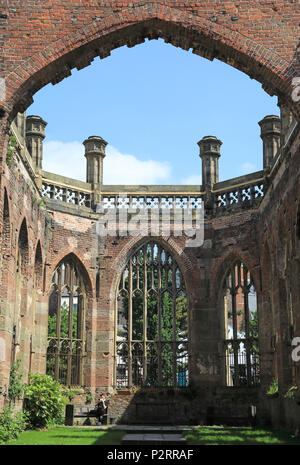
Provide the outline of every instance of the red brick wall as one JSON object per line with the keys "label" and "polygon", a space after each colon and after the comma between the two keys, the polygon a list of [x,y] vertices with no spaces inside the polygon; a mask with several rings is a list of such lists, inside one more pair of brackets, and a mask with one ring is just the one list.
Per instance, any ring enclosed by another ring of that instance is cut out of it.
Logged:
{"label": "red brick wall", "polygon": [[[10,169],[4,162],[4,172],[1,176],[1,193],[6,199],[1,205],[0,219],[1,223],[1,272],[0,295],[0,336],[5,342],[5,348],[6,354],[5,361],[1,361],[1,371],[0,380],[3,387],[8,386],[9,373],[11,361],[13,326],[16,325],[19,330],[15,348],[16,358],[22,358],[24,374],[26,380],[30,365],[37,371],[44,370],[45,356],[40,357],[40,346],[34,349],[39,362],[34,362],[35,355],[30,354],[30,340],[34,332],[39,332],[39,311],[34,318],[32,301],[33,297],[36,248],[39,241],[41,245],[42,253],[40,269],[43,274],[46,251],[47,237],[45,233],[45,211],[35,203],[35,195],[32,189],[33,182],[19,158],[15,155],[15,162]],[[17,285],[17,257],[19,247],[22,248],[23,265],[20,271],[20,286]],[[37,302],[43,302],[42,290],[41,287],[38,291]],[[46,324],[43,320],[41,328]],[[3,219],[5,228],[2,230]],[[21,304],[18,309],[18,300]],[[6,209],[3,214],[4,204]],[[16,294],[20,294],[19,300]],[[0,403],[4,400],[2,396]]]}
{"label": "red brick wall", "polygon": [[162,37],[178,46],[185,48],[194,48],[196,52],[211,59],[215,56],[244,71],[264,84],[268,92],[282,93],[291,101],[291,78],[300,74],[298,49],[300,12],[299,1],[223,1],[142,1],[42,1],[10,0],[7,8],[2,8],[0,22],[3,26],[0,38],[2,56],[0,58],[1,76],[6,78],[6,99],[2,103],[3,109],[9,112],[27,107],[33,94],[41,87],[49,82],[56,82],[70,74],[70,68],[76,66],[80,68],[88,65],[96,55],[105,56],[114,48],[124,44],[133,45],[147,37]]}
{"label": "red brick wall", "polygon": [[[6,94],[0,104],[0,162],[5,160],[8,123],[17,111],[26,109],[34,93],[49,82],[55,83],[69,75],[72,67],[84,68],[96,56],[105,57],[113,48],[126,44],[131,46],[146,39],[161,37],[175,45],[212,59],[216,57],[234,66],[260,81],[268,92],[277,94],[299,114],[299,105],[291,100],[291,78],[300,75],[299,47],[300,4],[296,1],[242,1],[238,2],[200,1],[151,1],[42,1],[11,0],[0,10],[0,76],[5,78]],[[300,191],[299,149],[300,141],[298,136],[258,211],[214,219],[206,228],[206,238],[211,240],[211,247],[187,251],[182,237],[170,244],[186,278],[191,308],[192,369],[195,381],[206,389],[221,382],[219,368],[219,347],[222,313],[220,305],[220,286],[228,265],[236,256],[243,260],[253,275],[258,296],[265,385],[273,378],[275,362],[281,389],[285,389],[292,383],[291,358],[291,325],[296,336],[300,336],[300,294],[299,277],[300,243],[297,234]],[[29,176],[20,162],[11,170],[2,162],[1,171],[0,228],[3,248],[0,290],[0,334],[6,346],[5,362],[1,362],[1,384],[8,385],[13,316],[15,311],[16,293],[15,275],[18,238],[22,221],[26,218],[28,241],[28,263],[21,291],[26,308],[22,308],[21,327],[21,345],[25,378],[30,367],[35,371],[45,371],[45,340],[47,333],[47,308],[49,284],[55,267],[66,254],[71,253],[82,263],[88,294],[86,327],[87,335],[87,357],[86,386],[110,387],[112,376],[114,290],[118,274],[134,243],[125,239],[99,244],[92,221],[61,213],[47,214],[35,204]],[[44,285],[37,290],[36,307],[32,307],[36,246],[40,239]],[[10,229],[4,211],[4,186],[7,191]],[[272,359],[271,339],[275,335],[277,362]],[[96,272],[99,271],[99,298],[95,296]],[[30,339],[31,335],[39,335],[33,339],[34,353],[30,355]],[[3,239],[9,237],[11,243],[3,245]],[[295,376],[299,386],[299,365]],[[265,253],[267,243],[269,254]]]}

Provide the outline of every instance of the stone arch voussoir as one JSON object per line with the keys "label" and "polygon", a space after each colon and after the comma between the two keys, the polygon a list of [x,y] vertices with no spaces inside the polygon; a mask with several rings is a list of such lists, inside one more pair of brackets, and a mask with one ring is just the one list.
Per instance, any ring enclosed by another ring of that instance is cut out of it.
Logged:
{"label": "stone arch voussoir", "polygon": [[141,238],[133,237],[127,242],[115,259],[112,265],[112,269],[115,270],[111,283],[109,295],[110,297],[110,301],[113,302],[115,297],[116,286],[123,270],[132,254],[141,246],[151,240],[157,242],[170,252],[176,261],[183,275],[188,293],[189,293],[189,285],[188,274],[193,267],[193,265],[181,246],[172,238],[152,237],[147,237]]}
{"label": "stone arch voussoir", "polygon": [[98,21],[93,21],[71,34],[66,35],[49,44],[42,50],[23,62],[9,73],[6,79],[6,87],[7,99],[5,103],[5,109],[13,117],[17,111],[24,111],[32,102],[32,96],[42,87],[51,82],[55,84],[71,74],[71,69],[75,67],[80,69],[90,64],[97,55],[103,58],[110,54],[111,50],[123,45],[133,46],[138,43],[143,42],[145,38],[155,39],[160,37],[174,45],[193,52],[211,60],[215,57],[241,70],[262,83],[263,87],[268,93],[285,95],[297,114],[300,106],[291,100],[292,89],[291,84],[292,78],[297,75],[296,70],[285,60],[274,51],[263,46],[256,40],[242,34],[236,30],[225,25],[212,22],[206,18],[177,8],[167,6],[159,2],[140,2],[104,17]]}

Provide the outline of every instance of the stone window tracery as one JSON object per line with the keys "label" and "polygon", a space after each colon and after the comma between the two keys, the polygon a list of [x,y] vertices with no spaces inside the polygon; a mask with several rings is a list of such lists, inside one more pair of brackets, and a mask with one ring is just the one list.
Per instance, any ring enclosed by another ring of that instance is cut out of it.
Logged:
{"label": "stone window tracery", "polygon": [[138,249],[129,259],[122,273],[117,293],[115,336],[115,378],[114,383],[117,388],[136,386],[179,387],[187,385],[189,376],[188,359],[188,305],[184,280],[178,265],[169,251],[154,241],[149,241]]}
{"label": "stone window tracery", "polygon": [[224,299],[225,323],[225,361],[226,385],[230,386],[249,385],[254,385],[259,383],[259,357],[258,334],[258,317],[256,293],[252,276],[250,272],[242,262],[236,261],[226,276],[225,282]]}
{"label": "stone window tracery", "polygon": [[49,301],[48,330],[47,369],[47,373],[60,382],[65,385],[82,385],[82,362],[84,338],[85,293],[83,279],[78,268],[71,258],[67,258],[57,268],[53,276]]}

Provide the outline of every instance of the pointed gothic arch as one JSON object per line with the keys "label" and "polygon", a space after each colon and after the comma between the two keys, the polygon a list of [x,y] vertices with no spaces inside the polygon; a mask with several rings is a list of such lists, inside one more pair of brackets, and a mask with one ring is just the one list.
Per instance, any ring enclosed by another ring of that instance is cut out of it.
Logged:
{"label": "pointed gothic arch", "polygon": [[36,246],[35,252],[34,271],[34,287],[37,289],[42,289],[43,283],[43,265],[42,252],[40,240],[39,240]]}
{"label": "pointed gothic arch", "polygon": [[275,316],[273,300],[273,285],[272,281],[273,271],[273,265],[269,246],[268,242],[265,242],[262,249],[262,309],[260,317],[261,322],[265,329],[264,334],[266,339],[265,344],[268,349],[272,354],[272,367],[267,371],[272,372],[272,378],[275,378],[278,382],[278,378],[277,371],[278,373],[277,360],[277,350],[276,350],[278,339],[278,333],[276,334],[277,323],[275,320]]}
{"label": "pointed gothic arch", "polygon": [[15,279],[15,303],[13,319],[12,338],[11,363],[14,363],[18,351],[22,343],[22,324],[21,319],[27,312],[27,289],[29,269],[29,245],[27,223],[26,218],[24,217],[21,224],[18,235],[16,264]]}
{"label": "pointed gothic arch", "polygon": [[292,383],[293,373],[293,360],[290,354],[290,350],[288,344],[291,344],[293,337],[293,309],[291,303],[291,283],[288,274],[289,274],[288,265],[288,243],[286,235],[286,218],[281,214],[278,219],[277,248],[275,257],[276,269],[276,279],[278,298],[276,312],[278,316],[277,321],[280,327],[280,337],[287,341],[287,344],[281,344],[281,352],[278,358],[278,363],[281,364],[281,379],[279,379],[279,385],[286,383],[287,385]]}
{"label": "pointed gothic arch", "polygon": [[179,388],[188,384],[189,372],[189,351],[188,346],[189,320],[188,303],[185,282],[179,266],[170,250],[159,242],[153,239],[143,241],[132,251],[122,272],[117,286],[115,316],[115,364],[114,387],[119,388],[137,386],[168,387]]}
{"label": "pointed gothic arch", "polygon": [[[114,12],[101,18],[87,20],[85,24],[74,29],[74,23],[71,31],[67,29],[65,34],[48,41],[31,56],[27,57],[26,64],[19,64],[8,74],[7,81],[6,109],[15,115],[18,111],[23,112],[32,102],[32,95],[49,82],[55,84],[71,74],[71,69],[75,67],[81,69],[90,64],[96,56],[105,57],[115,48],[125,45],[131,47],[144,41],[147,37],[155,39],[160,37],[169,42],[186,50],[192,49],[196,53],[211,60],[217,58],[237,68],[262,83],[265,90],[272,95],[284,95],[297,112],[299,107],[291,98],[292,89],[291,80],[298,74],[292,63],[285,60],[274,48],[268,48],[269,43],[264,43],[262,37],[259,42],[250,36],[219,22],[214,22],[203,15],[194,14],[179,8],[155,2],[140,3]],[[17,74],[18,80],[14,79]]]}
{"label": "pointed gothic arch", "polygon": [[26,271],[28,274],[29,256],[29,246],[28,231],[26,218],[24,218],[21,224],[18,237],[18,246],[17,251],[18,255],[17,260],[17,271],[18,273],[18,269],[23,275],[26,275]]}
{"label": "pointed gothic arch", "polygon": [[6,188],[4,186],[4,188],[3,214],[2,235],[1,237],[2,253],[5,257],[6,256],[10,254],[11,244],[11,234],[10,217],[10,213],[9,202]]}
{"label": "pointed gothic arch", "polygon": [[237,257],[230,256],[230,257],[223,266],[228,268],[222,282],[222,326],[224,350],[224,381],[227,386],[255,385],[259,383],[259,338],[258,315],[256,289],[252,274],[244,263]]}
{"label": "pointed gothic arch", "polygon": [[84,267],[74,254],[68,254],[57,265],[53,274],[50,288],[49,301],[48,326],[47,363],[46,370],[53,378],[68,386],[72,386],[77,385],[82,386],[84,382],[83,359],[85,348],[86,333],[85,328],[85,324],[87,300],[86,283]]}

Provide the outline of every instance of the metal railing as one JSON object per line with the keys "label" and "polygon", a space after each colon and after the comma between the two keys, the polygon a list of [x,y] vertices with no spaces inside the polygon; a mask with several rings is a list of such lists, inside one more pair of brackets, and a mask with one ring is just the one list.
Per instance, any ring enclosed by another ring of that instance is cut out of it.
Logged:
{"label": "metal railing", "polygon": [[260,373],[259,355],[257,347],[257,341],[244,340],[229,340],[225,342],[226,351],[225,356],[226,384],[228,386],[234,386],[259,385]]}

